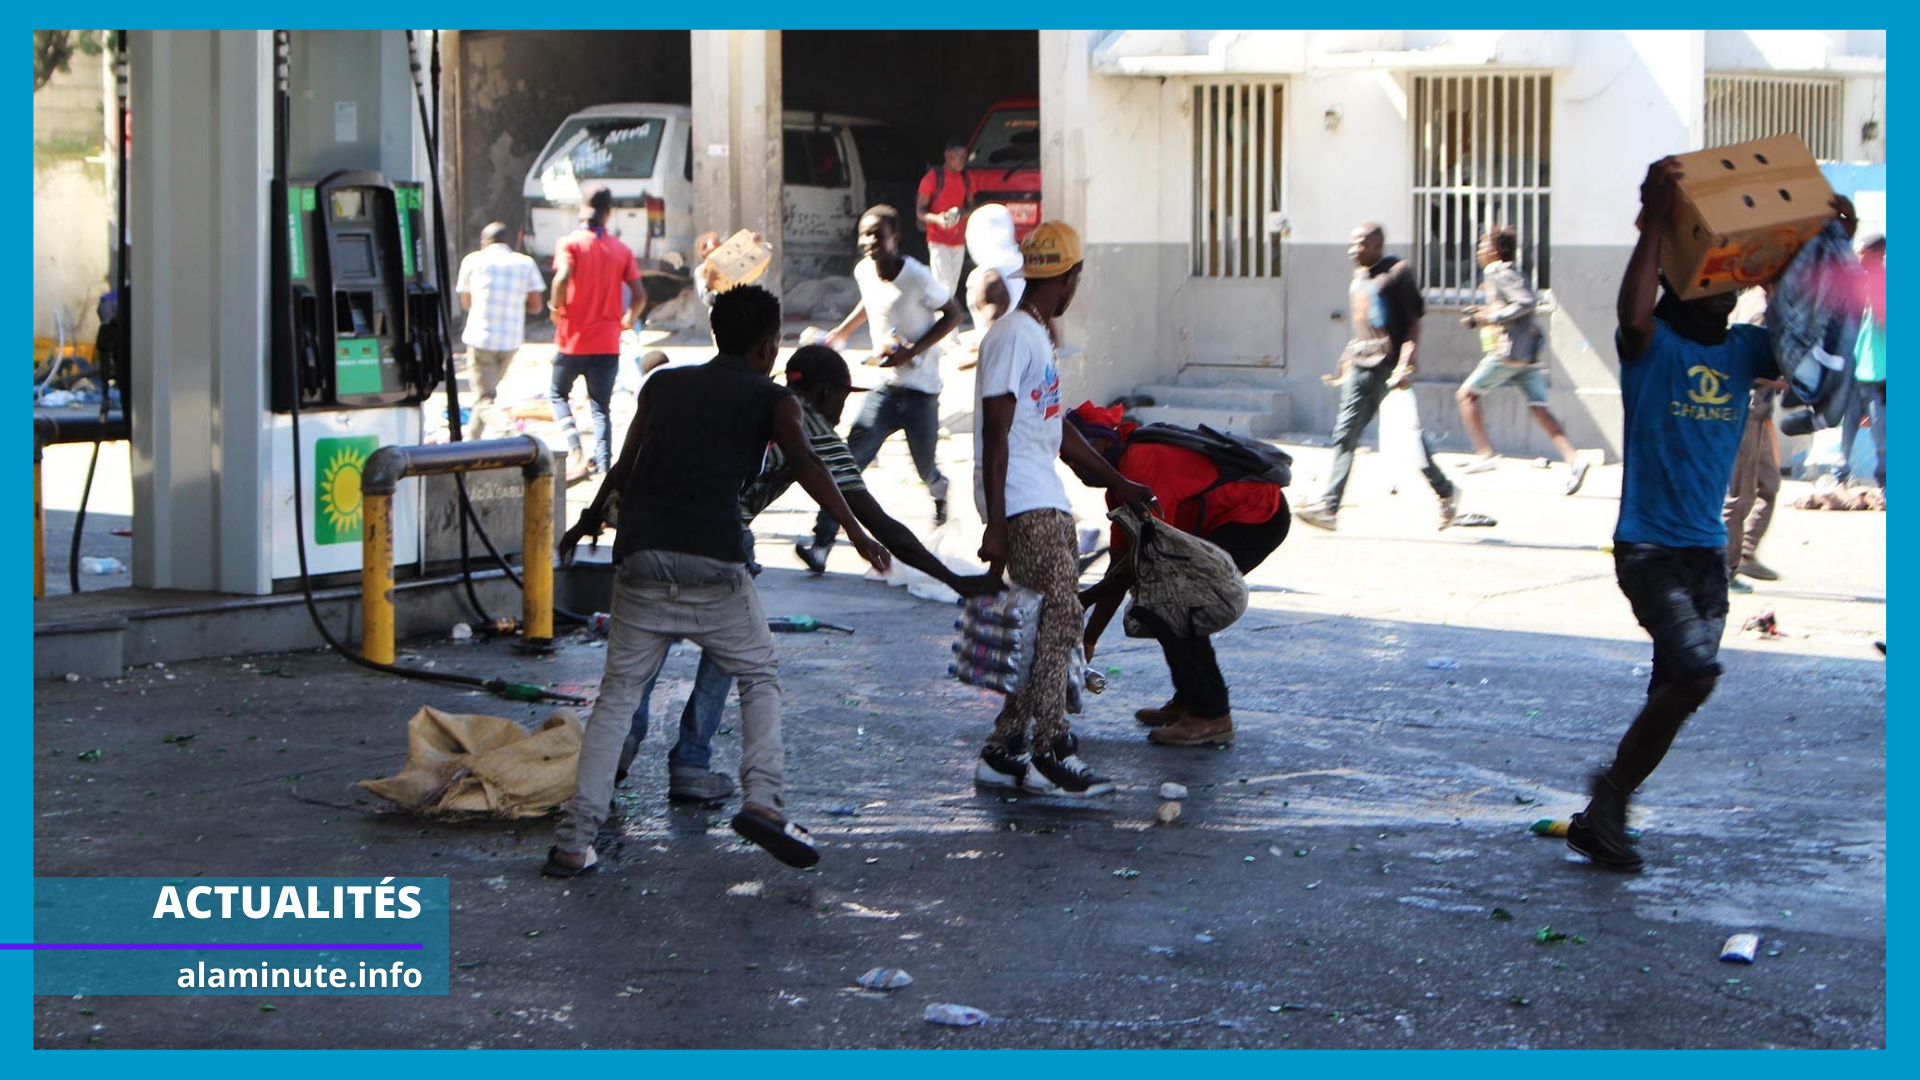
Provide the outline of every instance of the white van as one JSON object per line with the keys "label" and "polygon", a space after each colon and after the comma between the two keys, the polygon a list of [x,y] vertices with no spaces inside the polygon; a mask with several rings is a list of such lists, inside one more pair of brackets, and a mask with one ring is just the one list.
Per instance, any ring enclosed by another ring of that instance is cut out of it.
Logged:
{"label": "white van", "polygon": [[[523,248],[549,268],[556,240],[577,226],[581,185],[591,182],[605,183],[615,198],[608,229],[627,243],[644,267],[670,261],[671,253],[690,266],[694,236],[692,186],[693,149],[689,106],[639,103],[599,105],[572,114],[561,124],[528,171],[523,190],[527,208]],[[785,184],[783,273],[793,280],[848,272],[857,257],[854,241],[858,215],[868,206],[885,201],[911,215],[916,185],[929,166],[900,131],[882,122],[847,116],[788,111],[784,119]],[[923,234],[905,227],[902,241],[910,244]],[[724,227],[756,227],[762,223],[729,221]]]}

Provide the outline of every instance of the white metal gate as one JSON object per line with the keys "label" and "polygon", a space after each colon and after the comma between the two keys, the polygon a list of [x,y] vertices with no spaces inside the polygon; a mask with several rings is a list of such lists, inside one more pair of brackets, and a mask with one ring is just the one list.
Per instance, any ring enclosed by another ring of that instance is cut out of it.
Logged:
{"label": "white metal gate", "polygon": [[1835,79],[1737,74],[1709,74],[1705,86],[1705,145],[1711,147],[1789,133],[1799,134],[1816,159],[1833,161],[1843,158],[1843,85]]}
{"label": "white metal gate", "polygon": [[1205,278],[1275,278],[1281,273],[1282,146],[1283,84],[1275,82],[1221,81],[1194,84],[1192,102],[1194,199],[1192,273]]}
{"label": "white metal gate", "polygon": [[1414,263],[1428,303],[1452,306],[1471,303],[1480,278],[1475,253],[1480,235],[1495,224],[1516,229],[1519,267],[1539,289],[1549,286],[1552,79],[1544,74],[1417,75],[1413,80],[1410,124],[1413,139]]}

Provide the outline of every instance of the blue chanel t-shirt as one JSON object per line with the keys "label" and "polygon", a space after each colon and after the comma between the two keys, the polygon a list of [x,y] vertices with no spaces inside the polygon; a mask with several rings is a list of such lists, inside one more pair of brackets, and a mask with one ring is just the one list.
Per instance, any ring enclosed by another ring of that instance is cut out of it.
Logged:
{"label": "blue chanel t-shirt", "polygon": [[1624,411],[1624,477],[1615,542],[1655,543],[1671,547],[1723,548],[1728,540],[1721,513],[1748,410],[1750,384],[1756,376],[1771,377],[1775,370],[1766,330],[1750,325],[1731,326],[1725,343],[1711,347],[1681,337],[1657,319],[1651,343],[1639,357],[1622,359],[1621,382]]}

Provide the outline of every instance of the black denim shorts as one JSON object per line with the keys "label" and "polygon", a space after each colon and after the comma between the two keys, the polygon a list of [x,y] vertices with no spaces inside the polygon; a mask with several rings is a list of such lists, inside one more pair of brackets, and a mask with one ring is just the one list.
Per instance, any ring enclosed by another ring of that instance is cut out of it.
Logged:
{"label": "black denim shorts", "polygon": [[1614,554],[1618,582],[1637,619],[1653,638],[1654,652],[1650,689],[1707,675],[1719,675],[1723,670],[1717,658],[1728,611],[1728,575],[1723,548],[1673,548],[1651,543],[1617,543]]}

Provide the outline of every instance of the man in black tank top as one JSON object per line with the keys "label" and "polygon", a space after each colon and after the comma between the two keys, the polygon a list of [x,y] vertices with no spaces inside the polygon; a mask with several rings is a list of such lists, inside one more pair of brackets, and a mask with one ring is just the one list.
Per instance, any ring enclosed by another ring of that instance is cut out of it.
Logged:
{"label": "man in black tank top", "polygon": [[576,795],[568,801],[543,873],[574,877],[597,862],[591,842],[608,813],[617,762],[642,687],[655,676],[673,638],[691,639],[738,683],[742,718],[742,808],[732,828],[791,866],[811,866],[819,859],[805,831],[782,815],[783,753],[780,728],[780,691],[772,636],[750,574],[738,514],[739,491],[759,474],[769,445],[777,445],[793,465],[795,480],[847,529],[853,546],[877,569],[885,573],[890,557],[860,527],[804,432],[799,401],[769,379],[779,345],[779,301],[757,286],[739,286],[717,296],[710,319],[719,355],[704,366],[659,371],[644,385],[622,453],[595,500],[560,543],[563,563],[583,536],[599,535],[614,493],[620,498],[614,556],[617,567],[605,672],[578,758]]}

